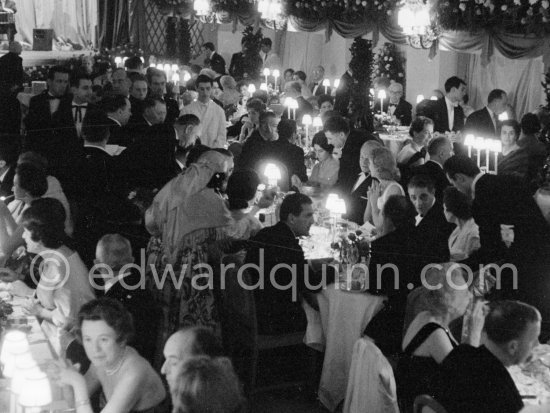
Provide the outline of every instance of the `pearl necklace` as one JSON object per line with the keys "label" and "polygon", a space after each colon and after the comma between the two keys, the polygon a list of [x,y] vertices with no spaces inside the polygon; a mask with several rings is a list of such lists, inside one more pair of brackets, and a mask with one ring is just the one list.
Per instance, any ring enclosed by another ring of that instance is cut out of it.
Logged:
{"label": "pearl necklace", "polygon": [[126,346],[123,354],[116,366],[112,369],[105,368],[105,372],[107,376],[111,376],[118,372],[120,369],[125,359],[127,352],[127,348]]}

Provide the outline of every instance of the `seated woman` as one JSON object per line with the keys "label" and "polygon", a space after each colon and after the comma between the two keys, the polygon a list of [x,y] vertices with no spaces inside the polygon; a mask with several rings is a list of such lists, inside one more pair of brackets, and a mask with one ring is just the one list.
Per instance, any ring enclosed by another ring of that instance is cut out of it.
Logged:
{"label": "seated woman", "polygon": [[238,105],[239,101],[242,97],[237,88],[237,84],[234,79],[234,78],[228,75],[223,75],[219,81],[222,87],[222,91],[218,98],[222,103],[224,107],[232,105]]}
{"label": "seated woman", "polygon": [[[416,396],[423,394],[433,395],[432,390],[434,386],[433,379],[438,371],[438,366],[458,343],[448,329],[450,322],[463,316],[471,300],[471,294],[468,288],[463,271],[459,267],[453,268],[453,264],[448,263],[443,265],[441,269],[431,269],[426,276],[429,281],[430,285],[440,285],[440,288],[427,290],[425,298],[426,310],[418,313],[407,329],[402,343],[403,355],[400,357],[396,371],[397,392],[401,411],[407,413],[412,411],[414,400]],[[479,345],[484,315],[484,302],[478,301],[474,307],[471,328],[470,344],[475,346]]]}
{"label": "seated woman", "polygon": [[506,120],[501,123],[500,139],[502,143],[502,151],[498,156],[498,175],[512,175],[527,180],[529,169],[529,152],[519,146],[518,141],[520,134],[521,128],[518,122],[514,120]]}
{"label": "seated woman", "polygon": [[161,379],[148,362],[126,343],[133,333],[132,319],[129,312],[117,300],[106,298],[89,302],[83,306],[78,314],[78,333],[91,364],[84,377],[75,369],[60,361],[50,372],[51,377],[61,384],[71,386],[74,392],[76,411],[80,413],[93,413],[89,397],[101,388],[105,402],[100,413],[152,412],[155,407],[163,401],[166,395]]}
{"label": "seated woman", "polygon": [[449,237],[449,248],[451,261],[460,261],[469,257],[472,253],[480,248],[479,228],[472,216],[471,207],[468,198],[454,187],[447,187],[444,192],[443,200],[445,216],[448,222],[453,223],[457,225]]}
{"label": "seated woman", "polygon": [[329,189],[335,185],[337,181],[340,164],[339,163],[339,159],[335,158],[332,153],[334,149],[333,145],[330,145],[324,133],[319,133],[314,136],[312,142],[318,161],[313,167],[307,184],[320,187],[323,190]]}
{"label": "seated woman", "polygon": [[171,390],[173,413],[245,413],[246,405],[239,381],[234,371],[230,360],[226,358],[211,358],[204,356],[191,358],[182,366]]}
{"label": "seated woman", "polygon": [[266,107],[264,103],[259,99],[252,98],[246,102],[247,118],[241,118],[241,123],[242,127],[239,136],[239,142],[244,143],[251,135],[254,131],[259,129],[260,119],[261,113],[265,111]]}
{"label": "seated woman", "polygon": [[27,163],[17,165],[14,181],[14,200],[6,207],[5,203],[0,203],[0,246],[2,255],[8,259],[19,246],[24,245],[23,234],[23,228],[21,224],[24,211],[29,208],[34,201],[42,197],[46,193],[48,186],[46,175],[44,170],[34,165]]}
{"label": "seated woman", "polygon": [[426,147],[430,140],[434,130],[434,123],[430,118],[422,116],[417,116],[411,124],[409,134],[413,141],[405,145],[397,155],[397,163],[406,167],[418,166],[424,164],[426,160]]}
{"label": "seated woman", "polygon": [[88,270],[76,252],[66,246],[67,238],[64,229],[65,213],[63,207],[59,201],[49,198],[37,199],[23,214],[22,223],[24,230],[23,237],[27,245],[27,250],[32,253],[39,254],[44,260],[40,268],[40,278],[36,290],[36,300],[30,300],[24,307],[27,313],[37,316],[42,320],[42,327],[51,344],[58,354],[63,354],[73,337],[70,331],[74,326],[78,312],[83,305],[96,298],[88,279]]}
{"label": "seated woman", "polygon": [[368,199],[367,206],[365,210],[364,222],[371,222],[380,232],[383,222],[381,213],[388,198],[392,195],[406,195],[400,184],[397,182],[400,178],[400,172],[396,165],[395,159],[391,151],[383,146],[372,151],[372,156],[369,160],[370,175],[378,181],[374,181],[368,191]]}
{"label": "seated woman", "polygon": [[228,229],[228,235],[235,239],[246,240],[252,238],[262,227],[262,223],[254,216],[259,209],[269,207],[273,201],[268,199],[264,196],[258,206],[253,206],[254,204],[258,186],[261,182],[256,172],[252,170],[245,169],[236,171],[229,177],[226,190],[226,194],[228,198],[228,207],[233,220]]}

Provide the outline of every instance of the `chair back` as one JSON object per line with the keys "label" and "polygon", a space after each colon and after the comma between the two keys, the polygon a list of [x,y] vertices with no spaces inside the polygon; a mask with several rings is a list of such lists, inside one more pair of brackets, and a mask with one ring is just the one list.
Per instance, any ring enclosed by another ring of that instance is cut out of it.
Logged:
{"label": "chair back", "polygon": [[360,338],[355,344],[353,350],[351,366],[348,382],[343,413],[363,413],[366,406],[369,406],[368,411],[383,413],[399,413],[396,391],[396,385],[392,367],[389,362],[376,345],[369,338]]}
{"label": "chair back", "polygon": [[420,395],[415,398],[413,412],[416,413],[447,413],[446,409],[439,403],[429,395]]}

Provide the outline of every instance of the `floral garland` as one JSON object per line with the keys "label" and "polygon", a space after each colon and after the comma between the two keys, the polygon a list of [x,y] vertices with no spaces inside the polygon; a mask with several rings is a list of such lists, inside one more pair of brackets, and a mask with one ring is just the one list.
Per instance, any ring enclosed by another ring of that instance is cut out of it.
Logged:
{"label": "floral garland", "polygon": [[320,20],[337,16],[342,20],[349,22],[360,21],[370,18],[375,20],[385,14],[391,17],[398,1],[396,0],[298,0],[287,0],[283,2],[283,11],[286,16],[293,16],[308,20]]}
{"label": "floral garland", "polygon": [[550,0],[446,0],[439,2],[436,8],[439,23],[444,30],[455,30],[476,31],[482,29],[499,29],[503,31],[512,33],[544,35],[550,32]]}
{"label": "floral garland", "polygon": [[245,13],[247,14],[251,12],[256,13],[256,8],[254,0],[211,0],[210,2],[213,12],[218,12],[239,13],[237,14]]}
{"label": "floral garland", "polygon": [[396,47],[393,43],[386,43],[375,51],[374,62],[373,78],[380,77],[384,77],[402,84],[405,89],[405,75],[404,61]]}
{"label": "floral garland", "polygon": [[354,127],[369,130],[373,130],[373,121],[370,101],[371,97],[368,92],[371,86],[373,64],[372,41],[357,37],[354,41],[350,49],[352,57],[349,66],[352,72],[352,77],[355,85],[351,88],[350,105],[350,118]]}

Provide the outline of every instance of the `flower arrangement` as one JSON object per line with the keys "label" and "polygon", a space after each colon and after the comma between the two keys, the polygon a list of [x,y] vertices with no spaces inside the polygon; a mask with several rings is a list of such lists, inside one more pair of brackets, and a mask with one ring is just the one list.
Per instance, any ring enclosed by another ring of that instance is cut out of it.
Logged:
{"label": "flower arrangement", "polygon": [[373,65],[372,41],[360,38],[356,38],[353,43],[350,49],[352,57],[349,66],[352,72],[352,77],[355,85],[351,88],[350,107],[350,118],[353,126],[357,128],[363,128],[367,130],[373,130],[373,123],[369,90],[371,89],[371,84]]}
{"label": "flower arrangement", "polygon": [[244,12],[251,11],[254,6],[254,0],[212,0],[210,1],[213,11],[216,12],[243,13]]}
{"label": "flower arrangement", "polygon": [[396,47],[393,43],[386,43],[375,51],[374,60],[373,78],[380,77],[384,77],[399,83],[402,84],[405,90],[405,74],[404,61]]}
{"label": "flower arrangement", "polygon": [[444,0],[437,4],[436,9],[441,27],[446,30],[459,30],[476,31],[482,29],[498,29],[511,33],[545,35],[550,32],[550,0]]}
{"label": "flower arrangement", "polygon": [[0,299],[0,325],[3,326],[7,324],[8,316],[13,313],[13,308],[11,304],[5,301]]}
{"label": "flower arrangement", "polygon": [[36,66],[32,67],[24,67],[23,84],[29,84],[34,81],[46,81],[49,69],[49,66]]}
{"label": "flower arrangement", "polygon": [[337,16],[342,20],[349,22],[360,21],[369,18],[373,19],[377,15],[381,15],[385,14],[391,16],[397,2],[396,0],[303,0],[290,0],[283,3],[283,8],[284,14],[306,19],[315,20],[320,20]]}

